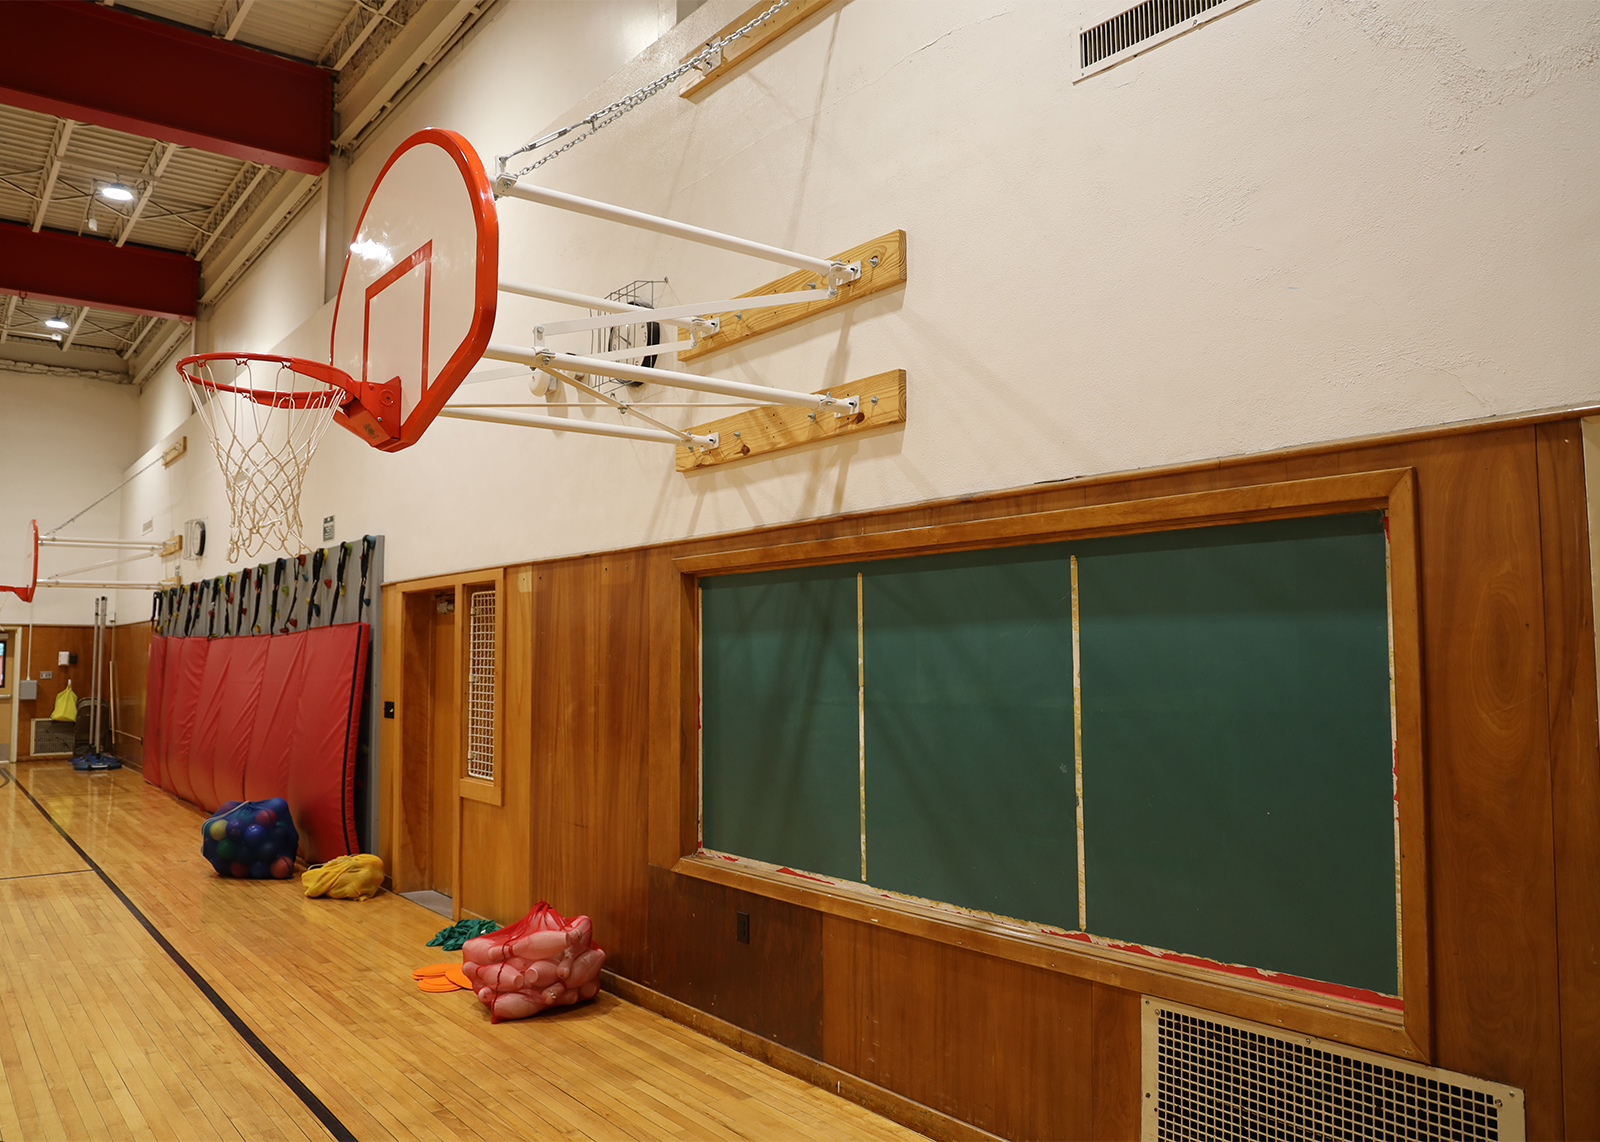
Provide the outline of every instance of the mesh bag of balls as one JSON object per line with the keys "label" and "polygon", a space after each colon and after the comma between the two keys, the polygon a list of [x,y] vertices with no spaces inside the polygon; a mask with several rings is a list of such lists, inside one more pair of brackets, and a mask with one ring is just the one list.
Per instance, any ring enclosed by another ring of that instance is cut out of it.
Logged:
{"label": "mesh bag of balls", "polygon": [[226,802],[202,825],[202,855],[221,877],[262,879],[287,879],[292,876],[299,839],[286,801],[280,797],[260,801]]}
{"label": "mesh bag of balls", "polygon": [[526,917],[511,926],[465,941],[461,971],[480,1001],[490,1010],[491,1022],[525,1018],[554,1006],[568,1005],[594,996],[600,988],[599,975],[606,953],[592,942],[592,923],[586,915],[567,919],[542,900]]}

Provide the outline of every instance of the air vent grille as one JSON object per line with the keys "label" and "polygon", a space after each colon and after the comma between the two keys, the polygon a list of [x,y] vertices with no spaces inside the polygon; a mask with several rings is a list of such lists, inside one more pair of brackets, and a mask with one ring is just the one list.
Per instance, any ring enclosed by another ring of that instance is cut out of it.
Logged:
{"label": "air vent grille", "polygon": [[1522,1091],[1457,1074],[1148,998],[1144,1002],[1144,1139],[1164,1140],[1233,1139],[1402,1140],[1517,1142],[1525,1138]]}
{"label": "air vent grille", "polygon": [[1247,4],[1253,0],[1147,0],[1096,24],[1083,27],[1080,33],[1080,79],[1112,66],[1184,33],[1201,24]]}

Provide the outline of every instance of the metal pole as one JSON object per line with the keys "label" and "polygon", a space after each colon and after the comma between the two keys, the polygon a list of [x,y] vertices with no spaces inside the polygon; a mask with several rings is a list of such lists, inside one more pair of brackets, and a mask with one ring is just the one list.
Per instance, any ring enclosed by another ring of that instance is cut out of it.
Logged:
{"label": "metal pole", "polygon": [[703,244],[816,272],[831,284],[859,277],[859,270],[851,273],[844,264],[828,259],[814,257],[601,202],[536,186],[529,183],[506,179],[495,186],[499,194],[559,208]]}
{"label": "metal pole", "polygon": [[39,587],[75,587],[108,590],[161,590],[174,584],[116,581],[59,581],[51,579],[45,579],[38,582]]}
{"label": "metal pole", "polygon": [[128,541],[113,539],[87,538],[65,538],[49,536],[41,536],[38,542],[40,546],[50,546],[88,548],[109,548],[146,551],[153,553],[160,553],[166,544]]}
{"label": "metal pole", "polygon": [[95,620],[92,657],[92,672],[90,694],[90,755],[99,754],[99,700],[101,653],[101,645],[103,634],[103,608],[106,600],[103,596],[95,600]]}
{"label": "metal pole", "polygon": [[457,419],[531,427],[673,444],[688,443],[703,447],[713,447],[717,443],[714,437],[690,436],[687,441],[668,431],[627,426],[598,424],[584,420],[493,410],[458,410],[447,406],[440,411],[439,416]]}
{"label": "metal pole", "polygon": [[[647,307],[553,288],[503,280],[498,282],[498,291],[610,313],[639,313],[649,320],[661,320],[653,316],[655,311]],[[694,324],[691,320],[679,319],[665,322],[683,328],[692,328]]]}
{"label": "metal pole", "polygon": [[540,350],[491,342],[483,356],[538,367],[550,365],[586,374],[592,373],[624,379],[733,397],[747,398],[800,407],[820,412],[827,411],[840,415],[854,415],[859,409],[859,397],[837,398],[665,370],[642,367],[550,350]]}

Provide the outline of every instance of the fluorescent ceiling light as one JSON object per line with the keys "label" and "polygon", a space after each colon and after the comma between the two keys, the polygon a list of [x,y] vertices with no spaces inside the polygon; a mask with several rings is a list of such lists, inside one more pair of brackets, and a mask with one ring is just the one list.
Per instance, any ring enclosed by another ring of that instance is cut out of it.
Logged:
{"label": "fluorescent ceiling light", "polygon": [[45,319],[43,323],[47,328],[59,330],[64,330],[70,328],[70,323],[61,315],[59,313],[49,318]]}
{"label": "fluorescent ceiling light", "polygon": [[99,192],[101,196],[111,201],[124,202],[131,201],[134,197],[134,192],[128,187],[119,183],[112,183],[101,186]]}

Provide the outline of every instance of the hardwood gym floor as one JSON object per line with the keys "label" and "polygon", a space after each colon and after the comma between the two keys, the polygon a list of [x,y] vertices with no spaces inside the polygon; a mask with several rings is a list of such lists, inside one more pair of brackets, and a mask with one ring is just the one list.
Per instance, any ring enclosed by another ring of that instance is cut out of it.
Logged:
{"label": "hardwood gym floor", "polygon": [[[808,1138],[911,1139],[921,1136],[606,993],[581,1008],[493,1026],[471,993],[423,994],[413,986],[410,969],[449,957],[424,944],[443,922],[435,913],[388,893],[365,902],[305,899],[296,882],[243,882],[217,878],[199,856],[200,811],[145,783],[136,771],[77,774],[64,762],[0,764],[0,1140],[77,1139]],[[82,854],[50,824],[46,811]]]}

